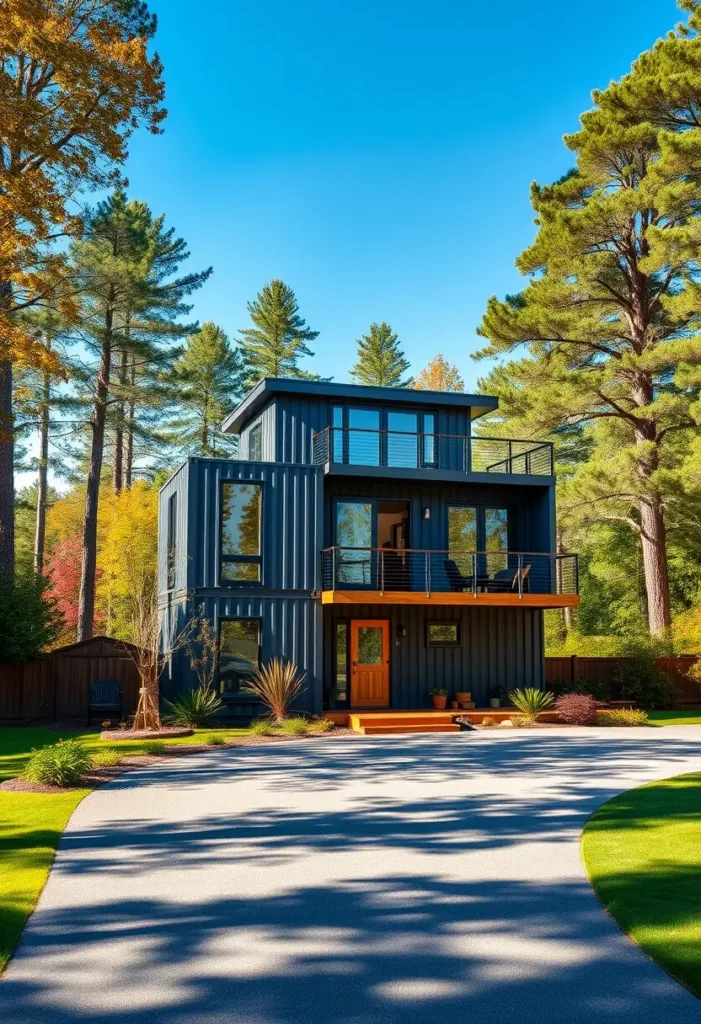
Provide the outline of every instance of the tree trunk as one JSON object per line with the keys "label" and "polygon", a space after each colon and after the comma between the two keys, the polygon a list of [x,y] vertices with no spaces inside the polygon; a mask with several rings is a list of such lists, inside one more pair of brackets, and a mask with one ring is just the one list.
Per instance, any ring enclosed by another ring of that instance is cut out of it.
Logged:
{"label": "tree trunk", "polygon": [[647,598],[648,620],[651,634],[655,636],[665,636],[671,624],[671,619],[665,527],[663,509],[658,499],[649,497],[640,501],[639,505],[641,524],[641,541]]}
{"label": "tree trunk", "polygon": [[78,642],[93,636],[97,543],[97,523],[100,481],[103,461],[106,412],[110,373],[113,312],[110,304],[105,315],[105,327],[92,419],[92,437],[83,526],[83,540],[78,615]]}
{"label": "tree trunk", "polygon": [[[0,573],[10,581],[14,579],[14,425],[12,395],[13,368],[10,359],[0,358]],[[7,282],[0,282],[0,307],[9,309],[12,292],[11,284]],[[0,337],[0,351],[5,343]]]}
{"label": "tree trunk", "polygon": [[42,401],[40,409],[39,436],[39,450],[37,492],[36,517],[34,552],[34,569],[36,573],[41,574],[43,570],[48,482],[49,424],[50,401],[51,397],[50,388],[50,376],[45,371],[43,379],[43,388]]}
{"label": "tree trunk", "polygon": [[124,486],[128,489],[132,487],[133,471],[133,455],[134,437],[135,409],[134,392],[136,371],[135,370],[135,357],[132,355],[130,371],[130,399],[128,405],[128,412],[126,424],[126,438],[125,453],[124,476]]}
{"label": "tree trunk", "polygon": [[[125,416],[125,401],[118,401],[116,411],[116,424],[114,444],[113,479],[113,490],[115,494],[120,494],[124,484],[123,461],[124,426]],[[122,396],[128,380],[128,356],[126,350],[122,350],[119,381]]]}

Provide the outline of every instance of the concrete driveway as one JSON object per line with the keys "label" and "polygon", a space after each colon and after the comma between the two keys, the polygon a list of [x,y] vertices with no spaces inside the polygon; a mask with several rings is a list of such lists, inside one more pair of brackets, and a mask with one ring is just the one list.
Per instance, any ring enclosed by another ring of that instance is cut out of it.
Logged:
{"label": "concrete driveway", "polygon": [[682,1024],[701,1021],[701,1002],[659,970],[611,922],[591,892],[579,858],[581,826],[594,808],[615,793],[653,779],[701,768],[701,729],[676,727],[656,730],[595,730],[316,740],[218,751],[134,772],[87,797],[71,819],[44,894],[0,986],[0,1019],[13,1024],[160,1024],[164,1022],[256,1024],[431,1024],[472,1021],[482,1024],[608,1024],[631,1021]]}

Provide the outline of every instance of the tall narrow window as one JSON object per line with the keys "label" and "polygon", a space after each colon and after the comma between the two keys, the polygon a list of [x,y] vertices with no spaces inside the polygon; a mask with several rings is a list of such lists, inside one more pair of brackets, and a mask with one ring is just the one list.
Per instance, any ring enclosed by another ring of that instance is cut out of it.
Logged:
{"label": "tall narrow window", "polygon": [[389,411],[387,415],[387,465],[392,467],[409,468],[417,468],[418,458],[418,418],[416,413],[399,412]]}
{"label": "tall narrow window", "polygon": [[474,563],[473,554],[477,549],[477,508],[470,506],[455,505],[448,507],[448,546],[450,551],[451,573],[456,571],[465,579],[472,578]]}
{"label": "tall narrow window", "polygon": [[337,547],[335,559],[336,584],[362,586],[370,583],[372,573],[373,559],[372,543],[373,539],[373,508],[371,503],[355,501],[339,501],[336,505],[336,543]]}
{"label": "tall narrow window", "polygon": [[338,622],[336,626],[335,647],[335,674],[334,697],[337,702],[347,701],[348,671],[348,627],[346,622]]}
{"label": "tall narrow window", "polygon": [[492,576],[496,573],[508,570],[508,511],[504,508],[486,508],[485,513],[485,546],[487,565],[487,573]]}
{"label": "tall narrow window", "polygon": [[379,410],[356,408],[349,408],[348,413],[348,462],[353,465],[380,466],[380,415]]}
{"label": "tall narrow window", "polygon": [[175,583],[175,576],[177,536],[177,494],[173,494],[168,498],[167,515],[167,590],[173,590]]}
{"label": "tall narrow window", "polygon": [[251,428],[249,435],[249,459],[252,461],[262,461],[262,425],[258,423]]}
{"label": "tall narrow window", "polygon": [[241,692],[260,665],[260,623],[258,619],[222,619],[219,625],[220,652],[219,657],[219,691],[223,696]]}
{"label": "tall narrow window", "polygon": [[334,463],[343,463],[346,461],[344,457],[343,407],[335,406],[332,412],[332,458]]}
{"label": "tall narrow window", "polygon": [[435,417],[433,413],[425,413],[423,417],[423,451],[422,455],[424,465],[428,466],[432,466],[436,465]]}
{"label": "tall narrow window", "polygon": [[227,481],[223,481],[222,488],[221,556],[221,581],[243,583],[257,583],[261,581],[261,484]]}

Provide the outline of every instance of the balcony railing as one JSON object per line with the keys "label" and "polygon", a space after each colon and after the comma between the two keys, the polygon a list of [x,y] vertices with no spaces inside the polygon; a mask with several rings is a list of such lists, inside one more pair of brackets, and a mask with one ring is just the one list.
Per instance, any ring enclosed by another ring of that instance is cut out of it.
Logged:
{"label": "balcony railing", "polygon": [[481,473],[553,475],[553,445],[548,442],[439,434],[412,433],[351,428],[328,427],[313,436],[313,462],[318,465],[353,465],[367,467],[387,467],[405,469],[433,469],[454,471],[464,473]]}
{"label": "balcony railing", "polygon": [[521,597],[525,594],[546,595],[578,595],[578,568],[577,555],[567,554],[508,552],[467,552],[408,549],[341,547],[323,549],[321,572],[323,590],[364,590],[385,593],[395,591],[423,593],[472,593],[476,599],[481,594],[498,593]]}

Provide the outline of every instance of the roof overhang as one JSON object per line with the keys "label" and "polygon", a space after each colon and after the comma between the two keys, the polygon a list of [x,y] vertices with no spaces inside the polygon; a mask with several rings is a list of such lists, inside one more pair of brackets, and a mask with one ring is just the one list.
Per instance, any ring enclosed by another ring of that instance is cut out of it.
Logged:
{"label": "roof overhang", "polygon": [[412,389],[376,387],[339,383],[279,378],[265,378],[259,382],[224,420],[222,428],[225,432],[239,433],[243,426],[277,394],[299,395],[314,399],[345,401],[393,403],[419,407],[426,406],[434,407],[470,408],[470,418],[474,420],[498,408],[498,398],[493,396],[448,392],[427,391]]}

